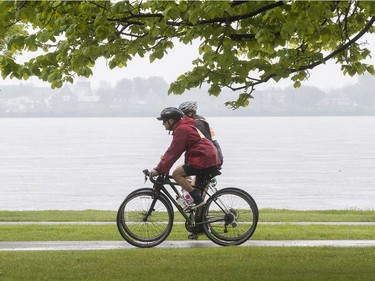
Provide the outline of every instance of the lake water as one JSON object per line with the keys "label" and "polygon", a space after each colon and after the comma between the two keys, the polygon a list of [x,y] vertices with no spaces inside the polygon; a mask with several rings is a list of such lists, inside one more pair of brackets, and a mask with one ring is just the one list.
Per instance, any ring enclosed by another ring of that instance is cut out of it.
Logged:
{"label": "lake water", "polygon": [[[153,168],[170,143],[171,137],[155,118],[24,118],[19,119],[0,119],[0,210],[78,210],[89,209],[116,210],[126,195],[132,190],[151,185],[144,182],[141,170]],[[218,188],[229,186],[239,187],[249,192],[257,202],[260,208],[315,209],[375,209],[375,117],[245,117],[231,118],[208,118],[215,130],[225,157],[222,175],[218,177]]]}

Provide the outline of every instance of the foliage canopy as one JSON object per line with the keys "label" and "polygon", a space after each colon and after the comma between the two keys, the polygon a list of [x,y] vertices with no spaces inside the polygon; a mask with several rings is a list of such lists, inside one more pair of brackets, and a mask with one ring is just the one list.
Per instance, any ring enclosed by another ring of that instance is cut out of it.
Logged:
{"label": "foliage canopy", "polygon": [[[62,86],[64,82],[72,82],[76,76],[89,77],[98,58],[106,58],[109,68],[126,67],[128,62],[136,56],[149,56],[150,62],[164,57],[177,41],[187,44],[199,40],[199,57],[193,61],[194,67],[189,71],[181,75],[170,85],[169,93],[180,94],[187,90],[209,82],[209,94],[218,96],[225,87],[239,93],[238,99],[227,103],[234,108],[248,105],[252,92],[257,85],[290,77],[297,88],[309,77],[309,70],[332,59],[341,65],[342,73],[351,75],[367,73],[375,74],[374,66],[363,62],[371,53],[359,40],[365,33],[374,33],[375,2],[370,1],[175,1],[0,1],[0,71],[3,78],[27,79],[32,75],[50,83],[53,88]],[[17,61],[17,53],[35,52],[35,56],[26,62]]]}

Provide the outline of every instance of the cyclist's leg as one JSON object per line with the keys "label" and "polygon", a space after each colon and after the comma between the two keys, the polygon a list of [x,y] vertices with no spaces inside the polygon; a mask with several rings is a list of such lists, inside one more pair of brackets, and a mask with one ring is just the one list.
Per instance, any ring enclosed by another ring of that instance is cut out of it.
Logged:
{"label": "cyclist's leg", "polygon": [[[190,182],[193,187],[195,186],[196,180],[196,176],[194,175],[188,175],[190,176],[186,176],[186,179]],[[182,162],[180,165],[179,163],[176,167],[178,168],[183,166]]]}
{"label": "cyclist's leg", "polygon": [[187,179],[188,175],[189,176],[185,171],[183,167],[185,165],[180,165],[182,166],[175,167],[177,168],[173,171],[172,176],[176,181],[177,183],[181,185],[182,188],[189,192],[192,192],[194,189],[191,184]]}
{"label": "cyclist's leg", "polygon": [[197,170],[185,164],[179,167],[178,167],[173,171],[172,176],[181,187],[188,191],[194,200],[196,207],[198,207],[204,204],[204,201],[200,194],[198,190],[195,189],[187,179],[187,176],[193,175],[197,175]]}

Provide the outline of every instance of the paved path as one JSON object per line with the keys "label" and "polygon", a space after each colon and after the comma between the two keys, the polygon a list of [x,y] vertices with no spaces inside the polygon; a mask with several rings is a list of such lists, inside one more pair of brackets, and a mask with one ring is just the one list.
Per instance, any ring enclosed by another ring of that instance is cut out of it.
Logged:
{"label": "paved path", "polygon": [[[35,251],[58,250],[102,250],[125,249],[136,249],[125,241],[51,241],[41,242],[0,242],[0,251]],[[271,246],[284,247],[315,247],[319,246],[332,247],[375,247],[375,240],[249,240],[240,246],[267,247]],[[155,248],[198,248],[221,247],[210,241],[201,241],[165,241]]]}
{"label": "paved path", "polygon": [[[58,250],[101,250],[124,249],[136,249],[125,241],[39,241],[33,242],[29,242],[0,242],[0,251],[35,251]],[[375,240],[249,240],[240,246],[267,247],[271,246],[286,247],[317,247],[321,246],[336,247],[375,247]],[[192,241],[189,240],[185,241],[165,241],[155,248],[198,248],[221,247],[210,241]],[[306,225],[311,224],[334,225],[375,225],[375,222],[259,222],[259,224],[289,224]],[[62,224],[116,224],[113,222],[0,222],[0,225],[41,224],[47,225]]]}

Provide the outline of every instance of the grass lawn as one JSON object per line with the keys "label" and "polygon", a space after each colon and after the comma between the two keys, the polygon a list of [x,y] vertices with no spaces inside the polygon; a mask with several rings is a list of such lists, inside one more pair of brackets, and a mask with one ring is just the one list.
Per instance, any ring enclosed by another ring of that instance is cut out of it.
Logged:
{"label": "grass lawn", "polygon": [[375,280],[375,271],[373,265],[375,257],[375,252],[373,248],[340,248],[324,247],[304,248],[282,247],[220,247],[222,248],[188,249],[143,249],[100,251],[43,251],[21,252],[0,252],[0,280],[4,281],[13,280],[88,280],[92,281],[115,280],[137,281],[146,280],[190,280],[194,279],[203,280],[258,280],[313,281],[320,280],[331,281]]}
{"label": "grass lawn", "polygon": [[[123,240],[118,231],[116,225],[64,225],[0,225],[0,241],[67,241],[112,240]],[[254,234],[251,238],[253,240],[359,240],[375,240],[375,226],[329,225],[294,225],[290,224],[276,225],[265,225],[259,224]],[[174,225],[172,231],[167,240],[187,240],[188,233],[184,226],[185,225]],[[200,236],[198,240],[206,240],[205,236]]]}
{"label": "grass lawn", "polygon": [[[311,280],[370,281],[375,280],[375,272],[373,264],[375,257],[374,247],[353,248],[319,247],[219,247],[215,248],[165,249],[158,248],[142,249],[89,251],[0,251],[0,281],[79,280],[101,281],[106,280],[190,280],[194,279],[205,280],[264,280],[307,281]],[[98,225],[70,224],[53,225],[30,224],[26,225],[0,225],[0,241],[101,240],[123,240],[118,232],[115,224]],[[287,224],[259,224],[255,233],[251,239],[257,240],[330,239],[375,239],[375,227],[370,225],[297,225]],[[265,209],[260,211],[260,222],[335,221],[351,221],[358,222],[375,221],[375,211],[350,210],[346,211],[298,211]],[[14,212],[0,211],[0,221],[58,221],[62,222],[81,221],[115,222],[116,211],[90,211],[18,211]],[[187,233],[183,224],[176,224],[168,240],[186,240]],[[182,217],[176,217],[178,222]]]}

